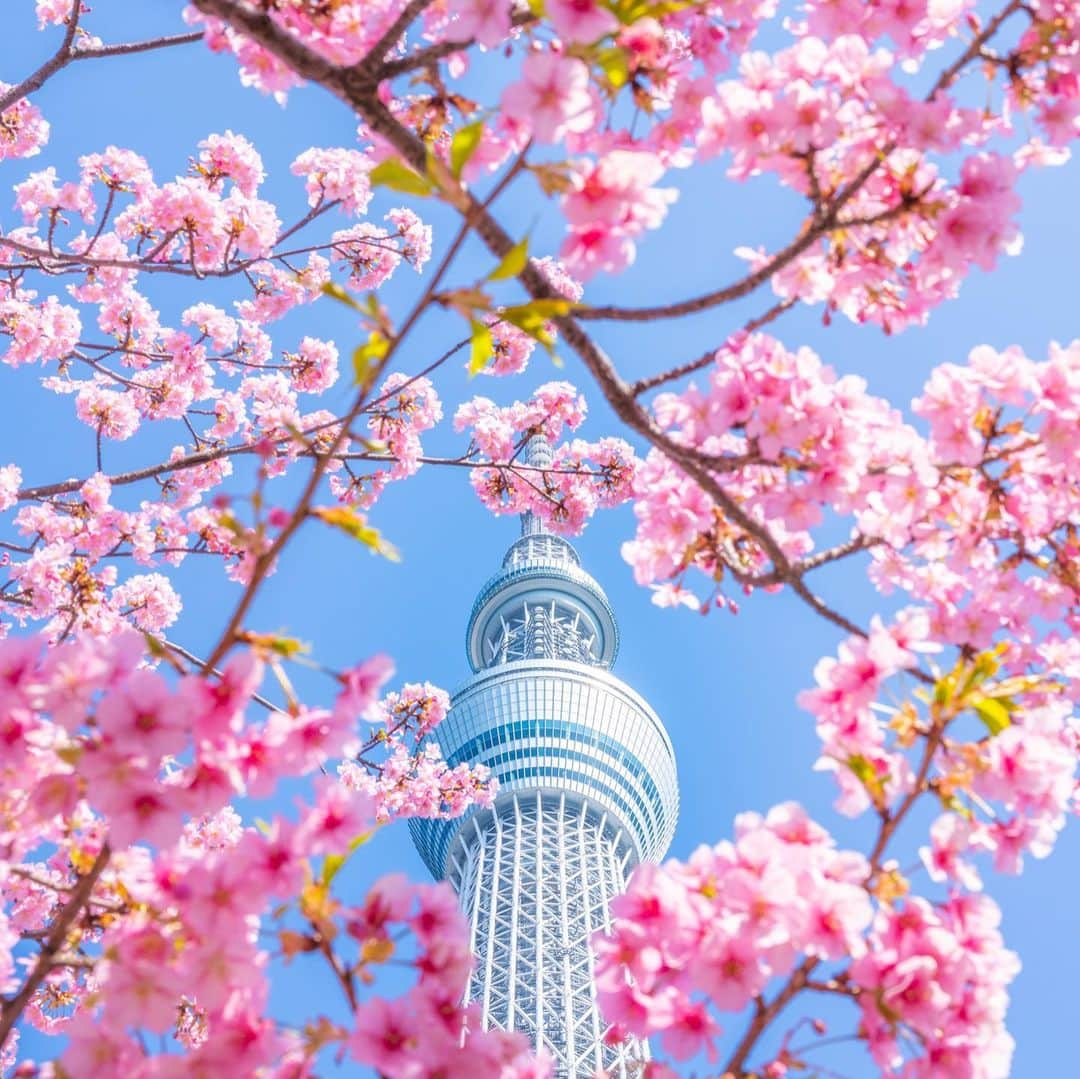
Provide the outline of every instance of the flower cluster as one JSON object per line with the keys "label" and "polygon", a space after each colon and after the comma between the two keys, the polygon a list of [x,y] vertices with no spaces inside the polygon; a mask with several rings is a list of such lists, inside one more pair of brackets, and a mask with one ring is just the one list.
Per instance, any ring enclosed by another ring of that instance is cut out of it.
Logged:
{"label": "flower cluster", "polygon": [[[1013,1043],[1004,1026],[1008,984],[1020,970],[1018,958],[1004,947],[999,928],[1000,912],[991,899],[979,896],[956,895],[936,906],[917,898],[878,910],[863,953],[850,965],[851,983],[857,987],[864,1034],[876,1063],[886,1072],[900,1072],[915,1079],[959,1075],[1002,1077],[1009,1075]],[[921,1048],[916,1059],[906,1062],[901,1042],[913,1033]]]}
{"label": "flower cluster", "polygon": [[[837,849],[828,833],[792,804],[776,807],[764,818],[748,813],[736,819],[734,841],[699,849],[686,861],[637,868],[625,894],[612,902],[612,933],[595,938],[601,1006],[617,1034],[660,1035],[664,1049],[679,1060],[706,1050],[712,1056],[720,1029],[709,1009],[737,1012],[764,996],[773,980],[819,973],[821,987],[856,1000],[862,1019],[860,1033],[883,1072],[908,1076],[1007,1076],[1013,1044],[1004,1027],[1007,987],[1019,968],[998,932],[999,911],[989,898],[954,895],[936,905],[920,898],[879,905],[875,914],[866,886],[872,870],[862,855]],[[790,1066],[808,1066],[785,1048],[762,1074],[783,1076]]]}
{"label": "flower cluster", "polygon": [[741,1011],[774,979],[789,974],[802,959],[840,960],[865,954],[864,934],[874,914],[864,885],[871,869],[863,856],[836,848],[832,838],[797,805],[787,804],[772,809],[766,817],[743,813],[735,822],[735,841],[700,848],[684,863],[670,861],[661,867],[644,865],[634,871],[625,894],[612,901],[612,933],[594,938],[598,967],[597,984],[604,1015],[622,1030],[641,1037],[661,1033],[664,1049],[681,1060],[711,1047],[720,1030],[708,1011],[709,1001],[720,1011]]}
{"label": "flower cluster", "polygon": [[[12,620],[44,620],[54,633],[74,627],[109,632],[124,619],[153,632],[169,627],[180,611],[180,600],[160,572],[121,577],[126,558],[151,568],[177,564],[193,552],[221,555],[231,576],[246,581],[257,557],[268,546],[267,521],[241,525],[234,503],[210,493],[232,475],[234,453],[258,453],[265,478],[283,474],[296,459],[328,449],[340,431],[329,412],[304,410],[303,398],[323,394],[339,381],[339,354],[335,343],[310,336],[276,353],[265,326],[320,295],[340,265],[358,289],[381,283],[405,260],[419,271],[431,254],[431,230],[408,208],[390,210],[384,228],[363,220],[335,233],[323,244],[287,251],[276,209],[258,195],[266,173],[259,154],[245,137],[229,131],[202,140],[187,175],[159,184],[142,156],[116,147],[83,156],[78,181],[62,181],[53,167],[31,174],[14,188],[23,226],[6,232],[2,252],[12,267],[67,274],[69,297],[38,296],[16,272],[0,288],[0,359],[10,365],[41,364],[49,390],[74,397],[74,412],[98,440],[98,475],[47,496],[27,495],[14,523],[27,542],[9,562],[10,594],[2,605]],[[177,446],[160,469],[160,490],[123,508],[100,464],[105,443],[130,440],[152,421],[182,421],[192,437],[191,447]],[[337,491],[348,499],[351,482],[365,488],[364,506],[373,502],[387,481],[416,471],[417,435],[441,417],[435,392],[425,379],[387,404],[388,384],[373,424],[395,458],[392,468],[356,478]],[[360,152],[312,149],[295,159],[292,172],[305,177],[310,211],[300,225],[335,208],[353,220],[368,209],[372,161]],[[167,325],[144,291],[143,277],[166,269],[171,276],[241,275],[252,287],[230,313],[205,298],[182,308],[178,327]],[[2,506],[11,507],[14,493],[5,489]],[[342,471],[339,459],[327,471]]]}
{"label": "flower cluster", "polygon": [[345,913],[346,931],[359,942],[361,954],[390,956],[395,950],[399,928],[407,928],[416,939],[418,953],[412,962],[419,974],[416,985],[403,997],[393,1000],[375,996],[359,1005],[348,1044],[352,1057],[390,1079],[405,1079],[428,1074],[462,1075],[476,1074],[476,1068],[499,1079],[543,1079],[551,1072],[547,1061],[534,1059],[527,1037],[520,1033],[481,1029],[477,1005],[460,1005],[472,965],[468,926],[447,886],[412,886],[400,874],[385,877],[370,891],[364,904]]}
{"label": "flower cluster", "polygon": [[428,683],[405,685],[400,692],[389,693],[364,717],[378,726],[364,748],[389,747],[387,755],[379,762],[370,761],[362,751],[357,760],[343,761],[338,773],[349,789],[362,792],[373,799],[378,821],[407,817],[448,818],[458,816],[471,805],[490,806],[495,798],[496,784],[486,766],[460,763],[452,767],[443,759],[437,742],[427,738],[447,714],[450,699],[445,691]]}
{"label": "flower cluster", "polygon": [[592,444],[578,438],[553,448],[551,465],[532,465],[518,461],[522,448],[529,439],[537,436],[554,445],[567,427],[573,431],[585,420],[586,403],[568,383],[559,382],[542,385],[527,402],[517,402],[503,409],[487,398],[476,397],[460,406],[453,421],[457,430],[470,430],[473,450],[492,463],[474,467],[470,481],[483,503],[497,513],[533,512],[558,532],[577,534],[598,508],[617,505],[629,498],[638,462],[630,445],[618,438],[604,438]]}
{"label": "flower cluster", "polygon": [[[1080,722],[1071,712],[1075,689],[1015,659],[1020,650],[1004,645],[959,662],[954,670],[937,681],[928,717],[910,700],[895,706],[882,703],[889,678],[915,666],[916,652],[941,649],[928,639],[929,619],[921,611],[907,611],[889,628],[875,622],[867,639],[852,639],[842,645],[837,657],[822,659],[815,671],[816,687],[802,694],[799,702],[815,716],[823,751],[816,767],[833,773],[842,792],[837,809],[854,816],[872,807],[887,813],[913,788],[912,747],[930,755],[929,782],[949,812],[938,818],[930,832],[930,846],[921,853],[932,878],[978,889],[979,876],[967,859],[982,852],[991,852],[996,870],[1018,873],[1025,853],[1045,858],[1075,805],[1080,761]],[[981,719],[980,737],[964,737],[964,714]]]}
{"label": "flower cluster", "polygon": [[[300,902],[311,924],[333,916],[327,888],[341,862],[373,826],[393,813],[450,815],[492,795],[483,777],[448,771],[433,750],[402,768],[401,755],[445,716],[447,694],[428,684],[407,686],[379,701],[378,691],[393,669],[381,655],[339,675],[339,696],[329,710],[294,703],[257,724],[247,716],[263,677],[264,661],[255,650],[237,654],[218,677],[186,674],[173,682],[146,664],[145,641],[136,633],[101,638],[84,636],[48,648],[36,637],[0,641],[0,696],[3,706],[0,819],[9,822],[0,836],[0,983],[6,993],[17,985],[14,951],[24,940],[47,931],[75,890],[90,885],[85,907],[76,910],[69,952],[51,960],[28,1015],[43,1030],[66,1033],[65,1073],[85,1077],[128,1067],[161,1077],[234,1066],[249,1074],[283,1060],[296,1067],[320,1047],[297,1030],[282,1030],[266,1016],[268,961],[260,938],[271,902]],[[416,958],[422,1000],[455,1006],[469,966],[467,938],[450,913],[455,897],[441,888],[410,889],[392,881],[395,904],[388,915],[407,922],[424,948]],[[229,802],[238,795],[266,798],[283,778],[313,774],[330,758],[347,754],[378,770],[376,752],[386,759],[378,793],[323,775],[295,821],[278,817],[261,828],[245,828]],[[375,958],[369,906],[340,913],[361,945],[362,963]],[[146,1061],[135,1031],[174,1036],[187,1053]],[[446,1015],[438,1053],[458,1053],[465,1018]],[[352,1050],[364,1060],[370,1009],[357,1011]],[[354,733],[358,716],[385,724],[378,737],[361,746]],[[326,859],[318,893],[303,890],[318,857]],[[508,1064],[524,1047],[493,1043],[488,1050]]]}

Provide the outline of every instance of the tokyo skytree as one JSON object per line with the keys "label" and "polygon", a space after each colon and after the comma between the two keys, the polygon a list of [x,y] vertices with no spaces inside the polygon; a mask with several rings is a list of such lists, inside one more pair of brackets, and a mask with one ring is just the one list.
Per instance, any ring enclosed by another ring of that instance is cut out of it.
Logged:
{"label": "tokyo skytree", "polygon": [[[476,966],[466,994],[480,1009],[484,1026],[520,1031],[552,1056],[558,1079],[580,1079],[604,1068],[613,1079],[632,1079],[649,1055],[645,1043],[606,1044],[593,983],[592,934],[608,926],[608,904],[637,862],[662,858],[677,824],[678,792],[673,748],[663,725],[646,701],[610,672],[618,648],[618,631],[611,605],[568,541],[548,531],[534,515],[524,514],[519,539],[510,546],[497,573],[480,590],[469,619],[465,643],[473,674],[457,692],[436,737],[449,764],[486,764],[500,783],[494,807],[471,810],[457,820],[410,820],[412,837],[433,876],[449,880],[469,921]],[[525,462],[537,468],[551,465],[551,447],[536,437],[526,447]]]}

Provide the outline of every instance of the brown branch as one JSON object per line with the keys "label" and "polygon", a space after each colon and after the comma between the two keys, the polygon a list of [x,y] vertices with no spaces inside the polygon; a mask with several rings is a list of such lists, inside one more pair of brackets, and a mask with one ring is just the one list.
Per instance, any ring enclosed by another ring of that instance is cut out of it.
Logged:
{"label": "brown branch", "polygon": [[202,39],[203,33],[198,31],[133,42],[82,49],[74,47],[81,1],[75,0],[72,13],[67,22],[64,38],[56,53],[23,81],[0,94],[0,112],[4,111],[28,95],[38,90],[52,77],[71,63],[78,61],[128,55],[193,43]]}
{"label": "brown branch", "polygon": [[121,43],[86,49],[76,49],[72,57],[73,61],[131,55],[199,42],[205,36],[201,30],[134,42]]}
{"label": "brown branch", "polygon": [[759,1038],[788,1003],[805,988],[808,977],[818,964],[819,959],[808,957],[795,970],[775,997],[768,1004],[760,997],[755,1000],[755,1016],[724,1067],[722,1074],[741,1077],[745,1074],[745,1065]]}
{"label": "brown branch", "polygon": [[936,720],[927,735],[921,760],[911,789],[894,812],[884,815],[878,837],[869,856],[871,868],[870,881],[880,872],[882,858],[889,842],[920,796],[924,793],[924,789],[935,752],[942,743],[948,721],[944,719]]}
{"label": "brown branch", "polygon": [[11,999],[4,1002],[0,1017],[0,1048],[4,1045],[8,1036],[35,992],[54,965],[56,959],[66,943],[69,931],[89,901],[92,891],[108,862],[110,855],[109,845],[105,843],[101,847],[91,868],[72,890],[70,897],[57,914],[45,939],[33,968],[20,990]]}
{"label": "brown branch", "polygon": [[386,55],[399,41],[412,23],[434,0],[410,0],[395,20],[369,50],[366,56],[353,68],[357,73],[368,74],[378,82]]}
{"label": "brown branch", "polygon": [[[884,163],[897,145],[890,141],[845,185],[840,188],[824,206],[817,207],[806,222],[800,235],[756,270],[734,283],[691,299],[664,305],[636,308],[624,308],[612,305],[589,307],[578,310],[575,317],[585,320],[651,321],[691,314],[734,301],[753,292],[829,232],[846,226],[838,218],[839,212],[865,185]],[[924,99],[928,102],[950,86],[966,65],[979,57],[980,51],[1006,20],[1022,8],[1022,0],[1010,0],[1006,7],[987,23],[957,60],[942,72]]]}
{"label": "brown branch", "polygon": [[[442,41],[410,53],[398,59],[384,62],[378,70],[379,79],[390,79],[430,65],[454,54],[465,50],[476,43],[474,38],[464,40]],[[511,28],[517,28],[527,26],[538,21],[536,16],[526,7],[513,12],[511,19]]]}
{"label": "brown branch", "polygon": [[78,23],[81,10],[81,0],[73,0],[71,13],[68,17],[65,32],[60,46],[54,54],[29,76],[21,82],[0,94],[0,114],[27,95],[41,88],[45,82],[68,63],[72,56],[72,45],[78,30]]}
{"label": "brown branch", "polygon": [[[673,381],[714,363],[717,349],[712,349],[697,359],[655,375],[638,380],[630,386],[632,394],[636,397],[669,381]],[[739,332],[749,334],[776,320],[794,305],[795,299],[788,298],[778,302],[767,311],[746,323]]]}

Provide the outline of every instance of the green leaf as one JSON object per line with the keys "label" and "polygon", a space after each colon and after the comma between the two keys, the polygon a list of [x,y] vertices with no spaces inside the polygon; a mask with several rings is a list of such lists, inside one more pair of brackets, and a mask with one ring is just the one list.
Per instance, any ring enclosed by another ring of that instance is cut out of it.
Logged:
{"label": "green leaf", "polygon": [[487,279],[493,281],[514,278],[524,270],[528,260],[528,239],[526,238],[513,246],[502,259],[497,267],[489,274]]}
{"label": "green leaf", "polygon": [[494,345],[492,332],[488,325],[478,320],[471,320],[471,348],[468,372],[470,377],[474,376],[484,369],[490,361],[494,353]]}
{"label": "green leaf", "polygon": [[354,350],[352,359],[355,385],[365,385],[370,377],[372,370],[386,355],[389,349],[390,342],[380,331],[373,331],[365,344],[359,346]]}
{"label": "green leaf", "polygon": [[394,191],[426,197],[432,193],[433,187],[429,180],[414,171],[397,158],[388,158],[375,167],[368,176],[371,187],[384,186]]}
{"label": "green leaf", "polygon": [[651,17],[659,19],[666,15],[676,13],[693,6],[696,0],[661,0],[657,3],[650,0],[604,0],[604,5],[625,25],[630,25],[644,17]]}
{"label": "green leaf", "polygon": [[1010,711],[1001,700],[993,698],[986,698],[974,703],[973,708],[987,728],[991,736],[997,735],[1011,725]]}
{"label": "green leaf", "polygon": [[597,56],[597,62],[612,89],[617,90],[626,85],[630,78],[630,72],[627,52],[621,47],[610,47],[600,51]]}
{"label": "green leaf", "polygon": [[358,311],[362,310],[360,305],[338,282],[328,281],[322,285],[321,290],[322,294],[338,301],[353,309]]}
{"label": "green leaf", "polygon": [[565,316],[580,305],[568,300],[559,298],[551,298],[547,299],[535,299],[524,305],[503,309],[503,317],[508,312],[526,312],[530,314],[537,315],[544,319]]}
{"label": "green leaf", "polygon": [[845,763],[866,789],[875,807],[882,809],[885,803],[885,793],[883,781],[873,764],[864,756],[860,754],[849,756]]}
{"label": "green leaf", "polygon": [[400,555],[395,546],[383,538],[379,530],[367,524],[366,518],[348,506],[336,506],[332,507],[316,507],[310,512],[313,516],[342,531],[347,535],[368,547],[373,553],[381,555],[394,562],[400,561]]}
{"label": "green leaf", "polygon": [[501,308],[498,312],[499,318],[516,326],[545,347],[549,354],[553,354],[554,344],[554,336],[548,325],[548,319],[565,315],[577,305],[565,299],[538,299],[525,304]]}
{"label": "green leaf", "polygon": [[339,872],[351,855],[371,838],[373,831],[368,831],[357,836],[351,841],[345,853],[327,855],[324,859],[320,875],[320,884],[327,887]]}
{"label": "green leaf", "polygon": [[484,123],[480,120],[462,127],[452,137],[450,151],[451,169],[455,178],[459,178],[465,166],[477,150],[481,142],[484,128]]}

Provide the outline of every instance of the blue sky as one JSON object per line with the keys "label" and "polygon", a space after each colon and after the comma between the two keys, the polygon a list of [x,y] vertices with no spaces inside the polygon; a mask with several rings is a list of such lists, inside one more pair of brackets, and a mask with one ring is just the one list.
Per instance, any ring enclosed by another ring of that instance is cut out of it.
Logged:
{"label": "blue sky", "polygon": [[[870,822],[847,822],[832,812],[832,781],[810,770],[818,749],[811,722],[793,703],[819,656],[834,651],[839,636],[791,596],[754,596],[737,615],[660,611],[634,582],[618,548],[634,529],[631,509],[602,514],[576,543],[586,565],[607,591],[620,618],[623,644],[616,672],[645,696],[668,725],[680,764],[682,815],[671,853],[679,857],[728,835],[735,813],[797,798],[848,844],[864,843]],[[467,673],[462,634],[473,597],[516,534],[516,520],[492,518],[476,501],[461,470],[429,468],[386,494],[371,519],[404,554],[400,566],[374,559],[345,540],[310,526],[302,531],[259,600],[249,624],[264,631],[279,628],[312,643],[318,660],[344,666],[379,650],[394,656],[402,680],[429,679],[452,689]],[[239,85],[235,65],[196,46],[161,54],[87,63],[62,73],[34,97],[53,125],[51,143],[36,160],[0,164],[0,188],[7,189],[32,169],[55,165],[62,176],[74,177],[77,156],[116,143],[146,155],[162,180],[183,172],[201,137],[232,128],[259,147],[269,174],[263,193],[280,204],[285,221],[303,209],[302,183],[287,173],[290,160],[309,146],[352,145],[356,125],[341,104],[316,88],[294,93],[286,108]],[[893,337],[837,319],[826,329],[819,309],[794,310],[774,330],[787,345],[809,344],[838,369],[863,373],[873,390],[906,409],[933,364],[961,360],[974,344],[1020,345],[1038,358],[1050,340],[1076,337],[1080,267],[1079,170],[1074,166],[1030,174],[1022,180],[1024,251],[991,274],[974,273],[957,301],[935,312],[928,325]],[[631,272],[592,283],[587,298],[636,303],[690,295],[735,276],[743,264],[731,254],[738,245],[777,247],[791,235],[800,207],[766,181],[734,186],[717,161],[674,179],[682,191],[665,228],[647,237]],[[987,877],[1004,911],[1006,937],[1025,965],[1013,988],[1009,1025],[1018,1042],[1014,1076],[1061,1074],[1060,1061],[1073,1057],[1073,972],[1080,957],[1080,911],[1074,901],[1080,840],[1073,827],[1047,863],[1031,863],[1022,879]],[[73,417],[72,401],[40,391],[38,370],[5,371],[0,463],[19,462],[27,482],[44,482],[93,472],[93,435]],[[677,324],[600,326],[596,332],[624,375],[631,378],[698,356],[771,302],[763,295]],[[540,353],[523,377],[469,382],[457,366],[440,372],[438,390],[450,409],[472,392],[509,400],[554,377],[576,380],[593,406],[585,435],[621,433],[572,356],[560,372]],[[207,559],[177,574],[186,607],[173,639],[199,653],[217,639],[237,591]],[[177,0],[98,0],[86,25],[109,42],[181,30]],[[57,33],[36,34],[31,0],[7,0],[0,52],[0,79],[14,83],[46,55]],[[402,824],[382,831],[341,878],[358,898],[369,880],[395,869],[422,880],[425,872]],[[345,355],[360,338],[349,312],[326,301],[290,316],[273,328],[276,348],[292,348],[304,334],[336,339]],[[825,598],[860,622],[888,606],[866,583],[860,563],[823,570],[813,581]],[[552,252],[560,236],[557,214],[524,185],[502,203],[501,217],[519,235],[534,227],[532,253]],[[426,319],[402,355],[402,369],[415,372],[462,334],[452,320]],[[153,462],[182,435],[177,429],[106,447],[106,471]],[[226,305],[241,294],[226,287],[191,288],[157,280],[149,291],[168,322],[198,297]],[[323,992],[331,1010],[333,990],[309,959],[275,995],[280,1013]],[[463,284],[492,265],[485,253],[467,247],[456,277]],[[385,295],[392,308],[414,295],[420,282],[403,269]],[[433,452],[460,452],[464,443],[445,425],[425,442]],[[901,864],[913,863],[921,822],[914,821],[900,833]],[[849,1077],[873,1074],[864,1057],[844,1055],[836,1066]],[[328,695],[326,682],[301,675],[297,680],[312,701]],[[350,391],[343,381],[323,401],[329,409],[346,404]],[[10,196],[0,194],[0,223],[15,225]],[[373,216],[402,202],[380,194]],[[435,213],[436,239],[446,239],[445,215]],[[286,810],[293,791],[277,799]]]}

